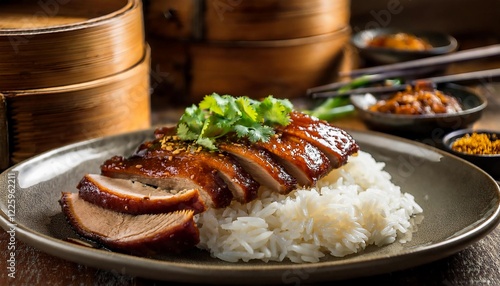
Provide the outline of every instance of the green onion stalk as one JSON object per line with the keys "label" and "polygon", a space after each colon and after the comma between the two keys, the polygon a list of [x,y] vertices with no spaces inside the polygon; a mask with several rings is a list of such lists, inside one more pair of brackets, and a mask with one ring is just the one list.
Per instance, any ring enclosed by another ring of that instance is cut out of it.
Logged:
{"label": "green onion stalk", "polygon": [[[354,110],[354,106],[352,105],[348,96],[339,96],[326,99],[325,101],[313,109],[308,111],[303,111],[308,114],[324,120],[330,121],[352,113]],[[354,79],[339,89],[339,93],[346,92],[346,91],[364,86],[372,82],[372,75],[364,75]]]}
{"label": "green onion stalk", "polygon": [[[352,105],[348,96],[339,96],[337,97],[329,98],[312,110],[308,110],[304,111],[306,113],[321,119],[329,121],[351,114],[354,110],[354,106]],[[354,89],[362,87],[374,82],[376,75],[364,75],[353,80],[341,88],[339,89],[339,93],[345,92]],[[391,85],[392,86],[399,85],[403,84],[403,80],[395,78],[396,79],[387,79],[384,81],[387,86]]]}

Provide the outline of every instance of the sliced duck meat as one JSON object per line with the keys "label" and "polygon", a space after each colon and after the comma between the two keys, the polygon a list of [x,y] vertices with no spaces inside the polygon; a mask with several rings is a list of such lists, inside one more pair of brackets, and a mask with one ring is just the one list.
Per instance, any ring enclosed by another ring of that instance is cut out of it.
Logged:
{"label": "sliced duck meat", "polygon": [[177,127],[175,126],[162,126],[160,127],[159,127],[154,130],[154,134],[156,139],[159,139],[165,136],[175,136],[177,131]]}
{"label": "sliced duck meat", "polygon": [[234,199],[242,203],[247,203],[257,198],[260,185],[234,158],[221,152],[208,150],[199,146],[195,146],[184,141],[179,140],[176,136],[165,135],[155,140],[142,144],[138,149],[134,156],[147,159],[152,158],[180,158],[184,157],[189,158],[189,161],[198,161],[215,170],[224,181],[232,192]]}
{"label": "sliced duck meat", "polygon": [[279,163],[283,165],[287,172],[296,178],[298,184],[302,186],[310,186],[329,172],[333,168],[329,160],[324,153],[310,143],[295,136],[281,133],[276,133],[268,142],[262,142],[260,141],[254,144],[261,147],[272,153]]}
{"label": "sliced duck meat", "polygon": [[189,157],[174,156],[166,158],[151,158],[131,157],[126,159],[120,156],[114,156],[104,162],[101,166],[101,174],[108,177],[126,179],[135,181],[168,190],[198,189],[203,200],[208,207],[220,208],[228,206],[233,198],[232,192],[222,178],[218,175],[216,170],[208,166],[193,156]]}
{"label": "sliced duck meat", "polygon": [[236,158],[241,165],[254,179],[260,183],[261,187],[284,194],[288,193],[296,187],[297,183],[296,179],[286,172],[282,165],[277,162],[268,151],[252,145],[248,142],[241,141],[237,143],[223,141],[218,144],[218,148],[223,151],[228,153]]}
{"label": "sliced duck meat", "polygon": [[96,174],[87,174],[82,179],[77,186],[79,193],[79,197],[84,200],[104,208],[119,212],[137,215],[140,214],[150,214],[165,213],[180,210],[192,210],[195,214],[205,211],[206,207],[199,193],[198,189],[185,189],[178,191],[169,191],[126,179],[122,179],[112,178]]}
{"label": "sliced duck meat", "polygon": [[284,133],[290,134],[301,138],[318,148],[327,155],[334,168],[339,168],[347,162],[349,156],[356,153],[359,149],[353,138],[345,131],[332,125],[327,122],[300,112],[295,111],[290,114],[291,122],[286,126],[280,126],[276,128]]}
{"label": "sliced duck meat", "polygon": [[179,252],[192,248],[199,243],[199,231],[193,219],[193,210],[185,210],[159,214],[147,215],[132,215],[117,212],[97,206],[84,200],[76,193],[64,192],[59,201],[63,212],[71,226],[79,235],[100,243],[107,248],[136,255],[146,256],[158,253],[166,253]]}

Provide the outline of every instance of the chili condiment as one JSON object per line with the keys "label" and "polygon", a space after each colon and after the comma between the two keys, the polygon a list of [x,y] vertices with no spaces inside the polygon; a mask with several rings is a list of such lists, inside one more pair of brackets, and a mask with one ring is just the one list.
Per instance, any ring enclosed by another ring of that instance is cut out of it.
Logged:
{"label": "chili condiment", "polygon": [[477,133],[473,132],[475,133],[465,135],[454,141],[451,147],[455,151],[475,155],[496,155],[500,154],[500,139],[494,134]]}

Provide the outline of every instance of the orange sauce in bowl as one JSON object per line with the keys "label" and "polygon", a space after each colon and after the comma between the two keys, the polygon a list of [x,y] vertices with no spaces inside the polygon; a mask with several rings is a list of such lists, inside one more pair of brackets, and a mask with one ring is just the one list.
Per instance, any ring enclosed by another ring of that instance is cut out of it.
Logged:
{"label": "orange sauce in bowl", "polygon": [[427,50],[432,49],[432,45],[424,39],[418,37],[411,34],[405,33],[395,33],[397,34],[383,35],[377,36],[367,42],[367,46],[370,47],[387,48],[400,50],[417,51],[423,51]]}

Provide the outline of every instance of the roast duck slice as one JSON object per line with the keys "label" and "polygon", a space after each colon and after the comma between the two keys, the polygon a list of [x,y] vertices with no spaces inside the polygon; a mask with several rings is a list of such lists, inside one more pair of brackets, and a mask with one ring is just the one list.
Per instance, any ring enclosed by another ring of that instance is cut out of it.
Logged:
{"label": "roast duck slice", "polygon": [[[218,208],[226,207],[234,200],[245,203],[256,199],[263,188],[285,194],[300,186],[311,186],[333,169],[346,164],[349,156],[358,152],[358,146],[348,133],[323,121],[298,112],[291,112],[291,124],[275,128],[276,134],[266,142],[251,143],[245,139],[239,139],[229,135],[217,141],[218,150],[208,150],[189,142],[181,141],[175,134],[175,126],[155,129],[155,138],[138,146],[136,152],[128,157],[115,156],[105,161],[101,166],[101,175],[86,175],[78,186],[79,194],[63,193],[60,202],[64,212],[73,228],[82,236],[95,240],[112,249],[144,255],[157,251],[165,252],[173,248],[184,249],[197,243],[199,236],[193,218],[194,213],[204,211],[205,207]],[[160,240],[150,239],[154,233]]]}
{"label": "roast duck slice", "polygon": [[278,130],[284,133],[296,136],[308,142],[318,148],[328,157],[333,168],[338,168],[347,163],[348,156],[357,152],[359,148],[358,146],[349,134],[345,131],[332,125],[327,122],[297,111],[290,112],[291,123],[286,126],[281,126],[277,127]]}
{"label": "roast duck slice", "polygon": [[134,155],[145,159],[156,158],[160,158],[189,157],[215,170],[219,176],[223,179],[232,193],[234,199],[242,203],[247,203],[257,198],[258,191],[260,184],[247,172],[240,165],[234,158],[224,153],[216,151],[210,151],[199,146],[192,145],[178,139],[175,135],[175,128],[165,129],[165,134],[156,140],[143,143],[138,149]]}
{"label": "roast duck slice", "polygon": [[291,175],[296,178],[298,184],[302,186],[312,186],[319,179],[328,173],[332,168],[329,160],[325,154],[311,144],[300,138],[286,134],[278,133],[266,142],[257,142],[256,145],[267,150],[275,156],[280,164],[282,164],[286,171]]}
{"label": "roast duck slice", "polygon": [[174,190],[191,189],[198,189],[203,199],[208,207],[220,208],[228,206],[233,198],[232,192],[222,178],[219,176],[217,171],[199,160],[194,156],[179,156],[155,158],[143,158],[135,156],[129,158],[125,158],[120,156],[114,156],[104,162],[101,168],[102,175],[115,178],[127,179],[158,187],[164,189]]}
{"label": "roast duck slice", "polygon": [[147,215],[133,215],[117,212],[97,206],[84,200],[76,193],[70,193],[64,192],[60,200],[62,210],[68,221],[79,235],[97,241],[109,248],[118,251],[143,256],[160,252],[177,252],[194,247],[199,241],[199,231],[194,222],[192,210],[183,210],[166,213]]}
{"label": "roast duck slice", "polygon": [[261,187],[283,194],[287,194],[295,188],[297,184],[297,180],[287,172],[282,165],[277,162],[270,152],[264,149],[240,140],[234,143],[226,141],[221,142],[217,145],[219,149],[233,156],[240,164],[256,181],[260,183]]}
{"label": "roast duck slice", "polygon": [[[295,188],[297,184],[296,179],[287,172],[282,165],[278,163],[271,153],[266,150],[251,143],[244,139],[240,139],[233,136],[229,136],[219,141],[217,145],[218,149],[223,152],[216,152],[217,156],[227,157],[226,154],[228,154],[238,162],[232,162],[233,168],[237,168],[239,172],[245,172],[244,177],[249,176],[259,183],[261,186],[280,193],[286,194]],[[176,127],[162,127],[155,130],[155,134],[157,141],[163,138],[172,138],[176,131]],[[156,146],[151,142],[147,142],[139,147],[137,153],[143,156],[144,150],[149,148],[146,146]]]}
{"label": "roast duck slice", "polygon": [[206,207],[197,189],[186,189],[178,191],[170,191],[154,187],[126,179],[118,179],[96,174],[87,174],[79,183],[77,187],[79,190],[79,197],[84,200],[110,210],[136,215],[141,214],[150,214],[165,213],[180,210],[192,210],[195,214],[205,211]]}

